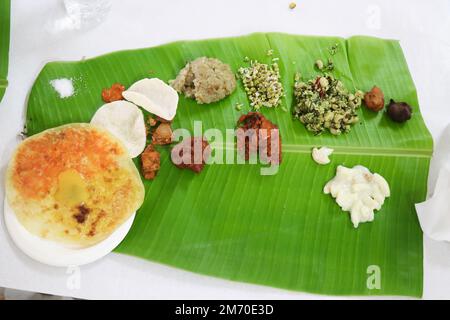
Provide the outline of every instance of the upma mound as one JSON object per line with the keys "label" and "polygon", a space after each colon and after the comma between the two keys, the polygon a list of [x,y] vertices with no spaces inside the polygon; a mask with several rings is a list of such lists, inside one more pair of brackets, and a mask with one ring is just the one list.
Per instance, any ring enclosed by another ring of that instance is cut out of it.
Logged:
{"label": "upma mound", "polygon": [[189,98],[193,98],[200,104],[206,104],[218,101],[231,94],[236,89],[236,79],[229,65],[215,58],[200,57],[189,63],[181,70],[175,80],[170,81],[171,86],[178,92],[182,93]]}

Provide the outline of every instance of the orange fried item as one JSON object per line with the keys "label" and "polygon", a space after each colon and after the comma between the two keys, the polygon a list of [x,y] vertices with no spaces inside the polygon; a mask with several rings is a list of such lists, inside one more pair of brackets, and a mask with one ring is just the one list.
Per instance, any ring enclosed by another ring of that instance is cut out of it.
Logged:
{"label": "orange fried item", "polygon": [[207,140],[201,137],[191,137],[185,139],[174,147],[171,152],[171,160],[178,168],[183,169],[187,169],[191,170],[196,173],[200,173],[203,169],[211,154],[211,148]]}
{"label": "orange fried item", "polygon": [[171,123],[162,123],[153,131],[152,136],[152,140],[153,144],[158,145],[166,145],[171,143],[172,141],[172,130],[170,124]]}
{"label": "orange fried item", "polygon": [[141,155],[142,168],[143,174],[145,179],[152,180],[156,177],[156,175],[160,168],[160,153],[156,150],[152,144],[149,144]]}
{"label": "orange fried item", "polygon": [[155,116],[155,120],[158,122],[163,123],[172,123],[172,122],[171,120],[167,120],[158,116]]}
{"label": "orange fried item", "polygon": [[102,98],[104,102],[108,103],[120,100],[123,100],[122,92],[125,91],[125,87],[122,84],[118,83],[114,83],[110,88],[106,88],[102,90]]}
{"label": "orange fried item", "polygon": [[149,116],[147,120],[148,125],[151,127],[152,127],[156,126],[157,122],[158,121],[153,118],[154,117]]}
{"label": "orange fried item", "polygon": [[[249,112],[249,113],[241,116],[237,123],[238,129],[243,129],[238,132],[238,150],[241,152],[245,151],[245,159],[249,161],[250,154],[255,153],[260,149],[260,154],[265,160],[269,160],[269,162],[281,163],[281,135],[280,137],[278,126],[274,124],[259,112]],[[272,156],[272,152],[278,152],[278,160],[273,160],[267,159]],[[277,133],[278,137],[273,137],[278,140],[278,143],[272,145],[272,135]]]}

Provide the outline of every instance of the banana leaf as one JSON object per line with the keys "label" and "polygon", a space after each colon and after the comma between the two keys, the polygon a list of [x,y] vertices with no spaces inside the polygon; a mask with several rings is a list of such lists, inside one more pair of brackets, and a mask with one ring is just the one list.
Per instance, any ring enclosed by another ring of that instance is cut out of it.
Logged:
{"label": "banana leaf", "polygon": [[[73,122],[89,122],[96,110],[102,105],[101,90],[117,81],[127,86],[144,77],[157,77],[167,81],[174,78],[186,62],[201,56],[216,57],[229,64],[234,71],[244,64],[244,56],[268,63],[274,57],[278,57],[285,94],[281,108],[261,110],[267,117],[279,126],[283,142],[283,161],[276,176],[260,176],[260,165],[242,164],[210,164],[199,175],[176,168],[171,162],[169,148],[162,148],[161,168],[155,181],[145,181],[146,199],[138,213],[132,229],[116,251],[203,274],[286,289],[336,295],[396,295],[421,296],[423,284],[423,263],[422,234],[413,204],[425,200],[428,170],[433,144],[420,112],[415,87],[398,41],[359,36],[350,38],[301,36],[276,33],[258,33],[243,37],[178,42],[151,48],[118,52],[82,61],[48,63],[38,76],[30,94],[27,116],[27,129],[31,135],[51,127]],[[386,98],[408,102],[413,108],[413,118],[405,124],[393,123],[383,112],[375,113],[363,109],[359,111],[361,122],[355,125],[351,132],[337,137],[326,133],[315,137],[299,121],[292,118],[294,73],[299,71],[306,80],[318,75],[312,64],[318,57],[326,61],[330,56],[328,48],[336,44],[340,50],[332,57],[335,67],[333,73],[351,89],[369,90],[375,84],[383,89]],[[347,213],[343,213],[333,199],[322,192],[324,184],[332,178],[338,164],[349,166],[360,164],[385,177],[390,184],[391,194],[373,222],[353,228]],[[238,117],[250,109],[243,87],[240,83],[238,89],[228,98],[210,105],[200,105],[181,96],[173,127],[193,130],[194,121],[202,121],[203,129],[218,128],[224,133],[226,128],[234,128]],[[72,97],[61,100],[48,83],[54,78],[73,78],[76,94]],[[319,166],[311,160],[311,147],[323,145],[335,148],[331,165]],[[372,286],[373,270],[377,270],[378,285]],[[246,106],[240,112],[234,107],[237,102]],[[266,56],[269,49],[275,50],[273,57]]]}
{"label": "banana leaf", "polygon": [[8,84],[7,77],[8,71],[9,49],[10,27],[10,0],[0,0],[0,103],[6,90]]}

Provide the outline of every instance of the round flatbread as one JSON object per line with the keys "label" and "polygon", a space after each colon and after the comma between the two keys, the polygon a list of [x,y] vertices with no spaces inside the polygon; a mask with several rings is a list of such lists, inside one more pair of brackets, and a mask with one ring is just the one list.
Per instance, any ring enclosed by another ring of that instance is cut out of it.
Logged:
{"label": "round flatbread", "polygon": [[121,94],[125,99],[141,107],[147,111],[166,120],[170,121],[175,117],[179,98],[177,92],[170,86],[158,78],[153,78],[149,79],[143,79],[138,81],[132,85],[125,91]]}
{"label": "round flatbread", "polygon": [[59,242],[76,247],[87,247],[102,241],[131,216],[142,204],[144,197],[144,188],[139,174],[124,145],[108,131],[90,124],[70,124],[42,132],[25,140],[18,146],[9,163],[6,175],[6,196],[10,206],[23,226],[30,232],[45,239]]}
{"label": "round flatbread", "polygon": [[62,243],[47,240],[30,233],[19,221],[16,215],[9,206],[7,201],[4,202],[4,223],[15,245],[24,253],[31,258],[41,263],[57,267],[81,266],[99,260],[116,248],[125,237],[132,226],[135,215],[134,214],[105,239],[97,244],[83,248],[73,248]]}
{"label": "round flatbread", "polygon": [[106,129],[120,140],[127,148],[131,157],[134,158],[141,154],[145,148],[147,136],[144,119],[142,112],[136,105],[126,101],[116,101],[104,105],[98,109],[91,120],[91,124],[97,125]]}

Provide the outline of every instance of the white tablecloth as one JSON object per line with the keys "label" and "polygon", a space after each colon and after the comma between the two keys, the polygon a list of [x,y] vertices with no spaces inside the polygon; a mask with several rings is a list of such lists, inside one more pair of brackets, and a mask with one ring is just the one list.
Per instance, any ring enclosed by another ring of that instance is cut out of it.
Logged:
{"label": "white tablecloth", "polygon": [[[298,0],[296,10],[288,10],[289,0],[190,0],[153,1],[143,0],[112,1],[112,9],[106,21],[97,28],[86,31],[53,35],[47,32],[44,27],[51,19],[56,19],[63,13],[62,0],[12,0],[12,16],[9,87],[0,106],[0,174],[3,181],[5,168],[17,136],[22,129],[27,96],[37,74],[46,62],[54,60],[76,60],[122,49],[147,47],[176,40],[231,36],[260,31],[280,31],[299,34],[350,36],[360,34],[389,38],[400,39],[418,91],[422,111],[427,125],[436,140],[450,120],[450,37],[450,1],[374,0],[367,1],[357,0]],[[216,299],[274,299],[325,298],[320,296],[228,281],[199,275],[124,255],[111,254],[100,261],[77,270],[52,268],[36,263],[17,250],[10,240],[3,223],[3,215],[0,208],[0,286],[84,298],[134,298],[185,299],[209,298]],[[434,242],[424,238],[424,298],[450,298],[450,244]],[[0,187],[0,204],[4,201],[3,182]]]}

